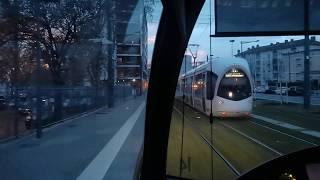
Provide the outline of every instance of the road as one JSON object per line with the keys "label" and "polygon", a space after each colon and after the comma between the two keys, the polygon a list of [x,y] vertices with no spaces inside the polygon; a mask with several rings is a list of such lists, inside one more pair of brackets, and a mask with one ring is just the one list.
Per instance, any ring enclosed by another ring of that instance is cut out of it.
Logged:
{"label": "road", "polygon": [[[274,94],[270,94],[256,93],[255,96],[256,99],[260,99],[271,100],[281,102],[281,98],[282,98],[283,102],[288,102],[292,103],[303,104],[303,96],[288,96],[284,95],[281,97],[281,95]],[[311,96],[311,105],[320,105],[320,96]]]}
{"label": "road", "polygon": [[[215,119],[212,125],[212,135],[209,119],[206,115],[202,114],[185,105],[185,111],[184,116],[185,120],[185,124],[183,152],[183,160],[185,167],[182,171],[182,176],[187,178],[198,179],[211,179],[211,173],[213,170],[213,179],[232,179],[264,162],[289,153],[311,147],[316,146],[320,143],[320,138],[312,137],[302,133],[292,131],[283,127],[278,127],[274,125],[255,118],[239,119]],[[182,105],[177,102],[173,112],[172,121],[177,124],[172,126],[178,128],[177,130],[171,129],[171,133],[174,133],[176,137],[174,141],[177,142],[175,146],[169,143],[169,156],[173,157],[174,152],[177,157],[181,151],[181,147]],[[175,176],[179,176],[179,162],[172,158],[168,158],[169,167],[168,174]],[[210,165],[210,159],[213,159],[213,165]],[[174,135],[171,134],[169,138],[174,139]],[[206,141],[206,145],[200,142]]]}

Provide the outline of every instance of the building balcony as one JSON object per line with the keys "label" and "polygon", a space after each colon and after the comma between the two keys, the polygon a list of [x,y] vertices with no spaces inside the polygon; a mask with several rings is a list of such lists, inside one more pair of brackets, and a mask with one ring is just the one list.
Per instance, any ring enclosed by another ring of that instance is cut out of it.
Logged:
{"label": "building balcony", "polygon": [[137,64],[134,65],[130,64],[132,65],[128,64],[117,64],[117,67],[130,68],[138,68],[141,66]]}
{"label": "building balcony", "polygon": [[141,46],[141,44],[139,43],[132,42],[134,43],[130,42],[118,42],[117,45],[120,46]]}
{"label": "building balcony", "polygon": [[117,54],[139,54],[139,55],[141,54],[140,50],[140,46],[126,45],[118,45],[117,48]]}
{"label": "building balcony", "polygon": [[140,80],[141,78],[141,76],[126,76],[124,77],[119,77],[116,79],[121,80],[134,80],[132,79]]}
{"label": "building balcony", "polygon": [[133,57],[137,57],[142,55],[138,54],[118,54],[117,52],[117,56],[124,56],[131,57],[129,56]]}

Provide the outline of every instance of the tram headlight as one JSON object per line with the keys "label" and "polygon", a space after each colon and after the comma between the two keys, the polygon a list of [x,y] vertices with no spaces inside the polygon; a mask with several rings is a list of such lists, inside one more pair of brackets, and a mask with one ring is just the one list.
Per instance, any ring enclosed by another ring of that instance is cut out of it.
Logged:
{"label": "tram headlight", "polygon": [[233,98],[233,92],[229,91],[228,93],[228,97],[231,98]]}

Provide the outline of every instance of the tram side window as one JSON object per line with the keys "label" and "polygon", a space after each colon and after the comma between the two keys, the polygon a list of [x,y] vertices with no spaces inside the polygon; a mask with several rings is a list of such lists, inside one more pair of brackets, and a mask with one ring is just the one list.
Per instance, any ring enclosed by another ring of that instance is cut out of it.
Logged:
{"label": "tram side window", "polygon": [[186,76],[184,80],[185,85],[183,86],[184,88],[184,92],[186,96],[188,93],[188,80]]}
{"label": "tram side window", "polygon": [[206,91],[206,96],[208,100],[212,100],[214,97],[216,83],[218,76],[214,73],[210,71],[208,71],[207,74]]}
{"label": "tram side window", "polygon": [[180,79],[179,78],[176,89],[176,93],[181,93],[182,91],[181,87],[183,87],[182,84],[182,80]]}
{"label": "tram side window", "polygon": [[180,91],[182,94],[186,94],[187,92],[186,93],[187,86],[186,79],[185,76],[182,80],[181,78],[181,84]]}
{"label": "tram side window", "polygon": [[204,74],[202,73],[198,74],[197,74],[195,78],[195,83],[194,81],[193,87],[195,92],[195,96],[201,98],[203,96],[204,84]]}
{"label": "tram side window", "polygon": [[182,80],[181,78],[180,82],[179,86],[180,84],[179,91],[182,93],[185,89],[184,90],[185,86],[185,82],[183,78]]}
{"label": "tram side window", "polygon": [[185,91],[187,95],[191,95],[192,84],[192,80],[191,77],[187,77],[186,80],[186,84],[185,88],[186,86],[186,91]]}

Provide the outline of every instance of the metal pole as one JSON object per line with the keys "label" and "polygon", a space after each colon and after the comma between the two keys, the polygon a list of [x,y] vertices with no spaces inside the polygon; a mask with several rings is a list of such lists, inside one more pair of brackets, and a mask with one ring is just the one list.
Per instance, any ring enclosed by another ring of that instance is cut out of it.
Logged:
{"label": "metal pole", "polygon": [[[18,39],[19,41],[18,32],[18,25],[16,21],[14,24],[15,28],[14,31],[14,49],[15,49],[13,61],[14,62],[14,66],[13,77],[11,81],[14,95],[14,106],[17,107],[18,101],[18,85],[17,80],[18,82],[19,64],[19,44]],[[14,121],[13,125],[14,129],[14,135],[17,139],[19,135],[18,129],[18,125],[19,117],[17,112],[15,112],[14,115]],[[14,18],[17,18],[18,14],[18,6],[17,6],[15,1],[14,0],[13,5],[14,9],[13,12],[7,12],[10,16],[14,16]],[[14,15],[10,14],[13,13]],[[13,95],[12,93],[11,95]]]}
{"label": "metal pole", "polygon": [[241,49],[241,54],[243,51],[243,44],[246,44],[255,42],[259,42],[259,40],[256,40],[252,41],[240,41]]}
{"label": "metal pole", "polygon": [[199,45],[200,44],[189,44],[189,46],[195,46],[197,48],[195,54],[191,51],[190,47],[188,48],[190,52],[192,57],[193,57],[194,63],[193,69],[194,68],[196,68],[196,62],[197,56]]}
{"label": "metal pole", "polygon": [[[36,75],[37,73],[36,82],[36,97],[37,95],[36,102],[36,138],[41,138],[42,136],[42,123],[41,104],[40,79],[40,60],[41,56],[39,40],[38,38],[36,41],[37,50],[36,65]],[[40,2],[38,1],[36,1],[36,13],[40,11]],[[37,33],[35,34],[39,35],[40,34],[40,30],[38,25],[37,27],[36,30]]]}
{"label": "metal pole", "polygon": [[231,54],[233,57],[233,44],[235,41],[236,40],[231,40],[229,41],[231,44]]}
{"label": "metal pole", "polygon": [[181,141],[181,146],[180,157],[180,161],[179,174],[181,178],[182,176],[182,171],[183,157],[183,153],[184,137],[184,131],[185,115],[185,97],[186,81],[186,58],[184,61],[184,69],[185,75],[183,80],[184,84],[183,85],[183,89],[182,93],[183,91],[182,102],[182,124]]}
{"label": "metal pole", "polygon": [[307,109],[310,107],[310,59],[309,55],[310,51],[309,44],[309,32],[308,34],[309,28],[309,2],[310,1],[306,0],[304,2],[304,10],[305,32],[304,51],[304,108]]}
{"label": "metal pole", "polygon": [[282,91],[282,81],[280,81],[280,94],[281,100],[281,104],[283,104],[283,100]]}
{"label": "metal pole", "polygon": [[304,64],[304,108],[306,108],[306,109],[310,107],[310,63],[309,50],[310,52],[309,45],[309,35],[305,35],[305,39],[304,56],[305,57]]}
{"label": "metal pole", "polygon": [[277,79],[278,83],[277,88],[279,88],[278,86],[280,82],[280,100],[281,99],[280,103],[282,104],[283,103],[282,100],[282,85],[280,79],[280,63],[279,54],[277,54],[277,72],[278,70],[277,75]]}
{"label": "metal pole", "polygon": [[288,104],[288,82],[286,82],[286,104]]}
{"label": "metal pole", "polygon": [[[111,108],[114,106],[114,72],[113,51],[113,46],[117,46],[115,40],[113,45],[109,44],[107,46],[107,54],[108,74],[108,107]],[[113,11],[111,13],[110,11],[107,17],[107,39],[112,39],[113,29],[112,23],[111,19],[113,19]],[[112,6],[112,4],[109,5]]]}
{"label": "metal pole", "polygon": [[[257,70],[257,57],[255,57],[254,62],[255,69],[254,67],[255,71],[254,69],[255,75],[254,73],[255,78],[254,76],[255,80],[255,88],[257,85],[257,72],[256,74]],[[256,54],[255,56],[257,56]]]}
{"label": "metal pole", "polygon": [[231,50],[231,54],[233,57],[234,52],[233,54],[233,43],[232,41]]}
{"label": "metal pole", "polygon": [[[212,134],[213,128],[213,116],[212,112],[213,108],[212,110],[213,104],[213,99],[211,99],[210,106],[210,121],[211,137],[211,144],[213,144],[213,132]],[[212,27],[211,29],[212,23],[211,25],[212,18],[211,20],[212,16],[212,12],[211,7],[212,9],[211,0],[209,0],[209,13],[210,19],[209,23],[210,27],[210,36],[212,33]],[[210,40],[209,41],[210,45],[209,46],[210,50],[209,48],[210,53],[209,51],[210,59],[210,72],[211,70],[210,74],[212,71],[212,62],[211,57],[212,55],[211,38],[209,37]],[[211,149],[211,179],[213,180],[213,152]],[[212,77],[210,77],[210,83],[212,87]],[[214,95],[214,92],[213,93]]]}
{"label": "metal pole", "polygon": [[289,73],[288,76],[289,74],[288,80],[289,78],[289,82],[291,82],[291,58],[290,54],[288,54],[289,60],[288,58],[289,62],[289,65],[288,69],[289,67],[288,71],[289,69]]}

